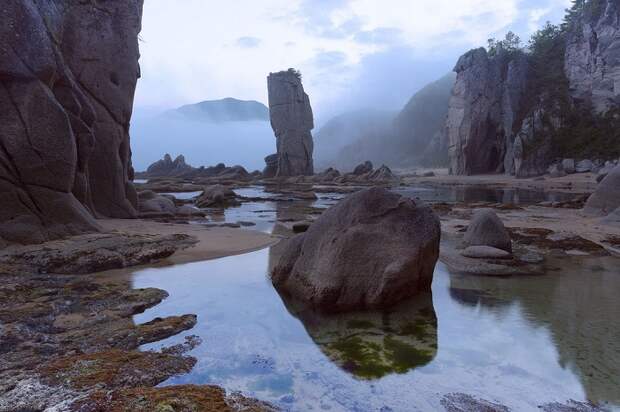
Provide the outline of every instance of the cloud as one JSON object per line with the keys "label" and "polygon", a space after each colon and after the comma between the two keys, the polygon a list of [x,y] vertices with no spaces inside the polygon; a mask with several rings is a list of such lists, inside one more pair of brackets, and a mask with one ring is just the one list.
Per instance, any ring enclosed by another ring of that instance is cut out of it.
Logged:
{"label": "cloud", "polygon": [[269,72],[295,67],[303,72],[305,86],[317,112],[326,111],[321,108],[347,100],[359,90],[374,91],[365,94],[371,101],[357,100],[359,105],[379,104],[403,99],[401,93],[413,93],[417,83],[408,77],[420,72],[441,76],[464,51],[485,44],[489,37],[501,38],[510,29],[526,40],[533,27],[547,19],[558,20],[570,0],[266,0],[239,0],[235,2],[206,2],[202,0],[183,0],[182,5],[168,0],[150,0],[145,2],[141,48],[142,78],[139,83],[135,100],[136,107],[153,106],[169,108],[188,103],[231,96],[243,99],[267,102],[266,77]]}
{"label": "cloud", "polygon": [[397,28],[384,27],[380,27],[372,30],[367,30],[358,32],[355,36],[355,40],[361,43],[377,44],[381,45],[392,44],[390,45],[396,44],[402,42],[402,30]]}
{"label": "cloud", "polygon": [[330,69],[336,66],[340,66],[346,63],[347,59],[346,54],[340,51],[322,51],[316,54],[312,60],[312,64],[320,68],[325,68]]}
{"label": "cloud", "polygon": [[261,39],[254,37],[245,36],[243,37],[239,37],[236,41],[237,46],[241,47],[242,48],[254,48],[258,47],[261,43]]}

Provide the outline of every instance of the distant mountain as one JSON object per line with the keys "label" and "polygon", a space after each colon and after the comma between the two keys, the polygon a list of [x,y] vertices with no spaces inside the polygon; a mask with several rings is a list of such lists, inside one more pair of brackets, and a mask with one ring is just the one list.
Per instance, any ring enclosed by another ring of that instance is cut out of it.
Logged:
{"label": "distant mountain", "polygon": [[317,168],[334,167],[347,171],[365,160],[370,160],[376,165],[385,164],[391,167],[409,167],[418,165],[431,166],[446,166],[448,161],[447,147],[444,136],[445,121],[448,110],[448,103],[455,80],[455,74],[451,73],[417,91],[400,113],[395,112],[367,109],[347,113],[334,117],[317,132],[315,137]]}
{"label": "distant mountain", "polygon": [[256,101],[247,101],[229,98],[218,100],[204,101],[199,103],[188,105],[166,112],[164,116],[180,116],[192,120],[208,122],[258,121],[269,121],[269,111],[268,107],[261,103]]}
{"label": "distant mountain", "polygon": [[376,163],[381,163],[383,150],[377,151],[377,147],[390,129],[397,112],[373,109],[361,109],[355,111],[347,112],[334,117],[316,132],[314,137],[315,145],[315,160],[319,169],[333,166],[346,170],[351,169],[365,160],[370,160]]}
{"label": "distant mountain", "polygon": [[397,148],[399,152],[405,154],[416,163],[428,166],[446,166],[448,162],[448,151],[444,133],[446,118],[448,114],[448,105],[456,77],[456,73],[449,73],[438,80],[427,85],[417,92],[413,96],[396,118],[394,124],[394,135],[391,145]]}

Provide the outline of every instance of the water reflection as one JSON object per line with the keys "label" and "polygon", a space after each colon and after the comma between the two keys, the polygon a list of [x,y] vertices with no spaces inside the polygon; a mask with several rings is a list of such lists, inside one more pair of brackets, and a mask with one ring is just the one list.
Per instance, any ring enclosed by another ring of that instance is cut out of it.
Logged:
{"label": "water reflection", "polygon": [[450,275],[450,294],[465,305],[480,305],[481,309],[496,310],[503,305],[518,304],[525,319],[535,327],[548,328],[553,342],[558,351],[560,366],[571,370],[578,375],[588,400],[598,404],[620,405],[620,308],[618,293],[620,289],[620,262],[614,257],[600,258],[574,258],[559,260],[549,259],[547,275],[540,278],[508,278],[504,279]]}
{"label": "water reflection", "polygon": [[[192,373],[170,379],[165,384],[217,384],[227,389],[269,401],[288,411],[326,410],[337,411],[385,411],[441,410],[441,395],[459,391],[499,402],[517,410],[536,410],[540,404],[571,399],[620,406],[620,265],[617,258],[572,258],[556,261],[549,257],[546,276],[501,278],[452,275],[441,262],[436,268],[432,294],[406,302],[391,311],[329,316],[305,309],[275,292],[267,275],[284,247],[283,243],[266,250],[212,261],[129,272],[135,287],[160,287],[171,294],[163,303],[136,317],[138,323],[157,317],[190,313],[198,314],[198,324],[192,331],[144,347],[148,349],[182,342],[187,334],[201,335],[205,342],[191,353],[199,360]],[[222,221],[254,221],[258,228],[284,237],[291,236],[286,224],[306,217],[335,200],[320,200],[251,202],[222,212]],[[261,197],[261,191],[246,194]]]}
{"label": "water reflection", "polygon": [[355,312],[340,314],[329,314],[321,313],[300,303],[281,295],[290,313],[301,320],[310,337],[327,357],[342,369],[360,379],[377,379],[393,373],[402,374],[431,362],[437,353],[437,320],[433,306],[431,293],[425,293],[385,312],[373,311]]}

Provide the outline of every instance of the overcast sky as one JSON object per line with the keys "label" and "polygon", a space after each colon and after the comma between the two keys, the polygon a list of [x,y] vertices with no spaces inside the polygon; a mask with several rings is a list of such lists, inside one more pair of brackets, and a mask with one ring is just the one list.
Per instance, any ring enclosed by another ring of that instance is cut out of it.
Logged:
{"label": "overcast sky", "polygon": [[141,49],[142,78],[139,83],[136,96],[136,109],[156,108],[163,109],[200,101],[230,97],[267,102],[266,77],[269,72],[294,67],[301,70],[305,87],[317,114],[331,114],[362,106],[374,106],[397,110],[420,87],[450,71],[459,55],[471,48],[485,45],[488,37],[502,37],[510,29],[525,38],[548,19],[558,23],[571,0],[174,0],[145,0]]}

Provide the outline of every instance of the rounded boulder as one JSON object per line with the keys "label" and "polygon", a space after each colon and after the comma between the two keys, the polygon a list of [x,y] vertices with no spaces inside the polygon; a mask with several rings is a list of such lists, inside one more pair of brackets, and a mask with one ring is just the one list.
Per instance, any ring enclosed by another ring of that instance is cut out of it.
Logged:
{"label": "rounded boulder", "polygon": [[430,291],[434,268],[439,255],[440,229],[439,220],[429,206],[381,188],[370,188],[351,195],[326,211],[305,232],[290,239],[272,272],[272,281],[279,291],[324,311],[339,312],[353,310],[386,308],[422,292]]}
{"label": "rounded boulder", "polygon": [[467,247],[474,246],[488,246],[506,251],[512,254],[512,244],[510,236],[504,225],[495,212],[490,209],[480,209],[475,212],[465,235],[465,243]]}

